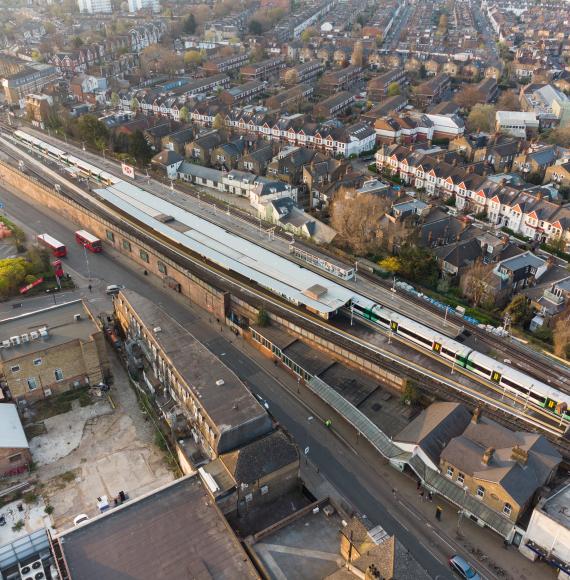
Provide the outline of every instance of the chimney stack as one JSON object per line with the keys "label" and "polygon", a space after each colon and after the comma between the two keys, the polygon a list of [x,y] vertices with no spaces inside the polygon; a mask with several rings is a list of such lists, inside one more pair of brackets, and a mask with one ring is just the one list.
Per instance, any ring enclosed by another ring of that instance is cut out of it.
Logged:
{"label": "chimney stack", "polygon": [[481,414],[481,410],[480,408],[476,408],[474,411],[471,421],[472,423],[477,424],[480,422]]}
{"label": "chimney stack", "polygon": [[511,460],[516,461],[523,466],[526,466],[528,459],[528,451],[524,450],[519,446],[517,445],[512,449]]}
{"label": "chimney stack", "polygon": [[495,451],[495,447],[490,447],[485,450],[485,451],[482,458],[482,463],[485,465],[489,465],[493,456]]}

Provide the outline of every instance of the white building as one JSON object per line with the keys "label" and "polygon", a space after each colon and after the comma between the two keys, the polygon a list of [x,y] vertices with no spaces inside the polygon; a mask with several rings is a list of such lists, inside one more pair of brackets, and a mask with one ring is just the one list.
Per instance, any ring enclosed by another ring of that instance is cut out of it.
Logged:
{"label": "white building", "polygon": [[91,14],[102,13],[112,13],[112,7],[111,0],[78,0],[78,6],[81,13],[87,13]]}
{"label": "white building", "polygon": [[152,9],[152,12],[159,13],[161,9],[160,0],[128,0],[128,8],[130,13],[134,13],[143,10]]}
{"label": "white building", "polygon": [[568,580],[570,576],[570,483],[548,498],[541,500],[533,512],[526,532],[520,545],[519,549],[523,555],[534,562],[540,557],[545,560],[559,570],[558,580]]}
{"label": "white building", "polygon": [[539,128],[539,120],[535,112],[503,111],[496,111],[496,127],[497,131],[509,134],[516,137],[526,138],[530,132],[537,132]]}

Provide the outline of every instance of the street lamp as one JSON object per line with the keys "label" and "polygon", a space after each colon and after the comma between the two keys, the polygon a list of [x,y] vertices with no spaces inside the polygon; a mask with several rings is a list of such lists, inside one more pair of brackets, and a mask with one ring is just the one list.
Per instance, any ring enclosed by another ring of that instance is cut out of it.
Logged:
{"label": "street lamp", "polygon": [[85,260],[87,269],[88,277],[89,281],[91,281],[91,273],[88,258],[87,254],[87,250],[86,245],[83,245]]}
{"label": "street lamp", "polygon": [[465,509],[465,504],[467,493],[470,489],[466,486],[463,487],[464,491],[464,500],[460,510],[459,511],[457,526],[457,535],[461,537],[461,523],[464,515]]}

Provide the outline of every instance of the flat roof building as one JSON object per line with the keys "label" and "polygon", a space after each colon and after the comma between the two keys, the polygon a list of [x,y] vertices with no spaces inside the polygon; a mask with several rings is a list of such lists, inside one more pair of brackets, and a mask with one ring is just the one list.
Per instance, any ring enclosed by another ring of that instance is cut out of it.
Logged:
{"label": "flat roof building", "polygon": [[37,400],[75,387],[98,384],[106,379],[110,373],[103,333],[86,303],[81,300],[75,300],[70,302],[50,307],[0,321],[0,375],[4,381],[6,394],[13,399]]}
{"label": "flat roof building", "polygon": [[123,290],[114,298],[115,316],[127,338],[127,350],[132,343],[136,343],[146,359],[142,373],[145,382],[153,388],[157,396],[163,394],[172,401],[189,422],[195,438],[211,458],[233,450],[271,431],[273,423],[265,410],[238,377],[187,330],[156,304],[133,291]]}
{"label": "flat roof building", "polygon": [[182,478],[138,499],[125,503],[55,537],[72,580],[117,580],[127,578],[142,580],[155,580],[159,578],[214,578],[218,580],[255,579],[260,578],[242,547],[217,507],[210,499],[197,475]]}

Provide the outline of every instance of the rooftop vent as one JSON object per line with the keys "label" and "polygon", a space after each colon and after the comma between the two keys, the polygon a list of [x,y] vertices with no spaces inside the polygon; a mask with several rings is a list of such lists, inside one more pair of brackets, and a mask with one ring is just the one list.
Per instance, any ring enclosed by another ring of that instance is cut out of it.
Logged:
{"label": "rooftop vent", "polygon": [[218,379],[220,380],[217,380],[215,384],[217,385],[215,386],[219,386],[219,387],[224,385],[225,383],[226,382],[222,379]]}
{"label": "rooftop vent", "polygon": [[81,320],[81,315],[80,313],[76,313],[75,315],[74,313],[74,319],[76,322]]}
{"label": "rooftop vent", "polygon": [[153,328],[153,332],[156,334],[161,332],[162,328],[158,326]]}
{"label": "rooftop vent", "polygon": [[38,329],[39,333],[42,338],[47,339],[48,337],[48,331],[47,327],[43,327]]}

